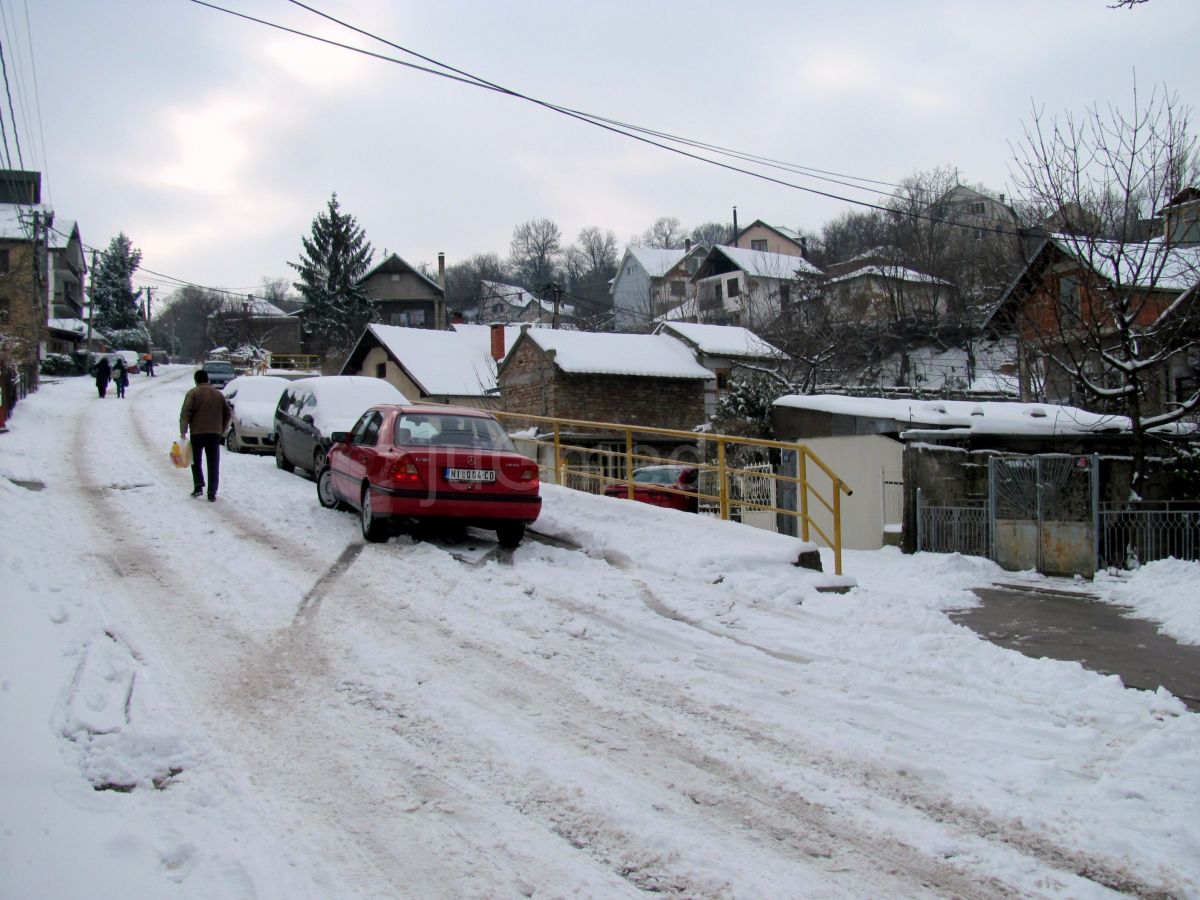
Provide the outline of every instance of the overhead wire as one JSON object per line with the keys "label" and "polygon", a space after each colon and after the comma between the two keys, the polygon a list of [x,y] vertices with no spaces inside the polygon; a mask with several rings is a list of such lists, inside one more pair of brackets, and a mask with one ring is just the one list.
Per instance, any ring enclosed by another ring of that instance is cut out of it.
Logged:
{"label": "overhead wire", "polygon": [[197,5],[238,18],[310,40],[453,81],[519,99],[608,131],[672,153],[730,171],[789,188],[889,214],[897,214],[913,219],[941,223],[953,227],[1004,234],[1017,234],[1016,228],[1003,223],[992,225],[963,224],[921,212],[897,209],[882,204],[856,199],[798,184],[675,147],[621,126],[611,124],[600,117],[576,111],[505,87],[408,48],[337,18],[298,0],[288,0],[293,4],[329,21],[445,70],[440,71],[327,38],[220,6],[207,0],[189,0]]}

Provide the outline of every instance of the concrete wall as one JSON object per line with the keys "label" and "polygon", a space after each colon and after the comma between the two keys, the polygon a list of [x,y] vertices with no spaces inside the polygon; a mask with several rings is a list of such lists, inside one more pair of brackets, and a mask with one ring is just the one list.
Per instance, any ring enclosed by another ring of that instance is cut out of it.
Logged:
{"label": "concrete wall", "polygon": [[[903,464],[903,446],[899,441],[880,435],[846,436],[808,438],[801,440],[854,491],[852,495],[841,497],[843,547],[853,549],[877,549],[883,546],[883,471],[900,472]],[[818,501],[810,499],[810,514],[823,530],[832,537],[832,517]],[[832,497],[827,489],[828,477],[809,460],[807,474],[811,483],[832,503]]]}

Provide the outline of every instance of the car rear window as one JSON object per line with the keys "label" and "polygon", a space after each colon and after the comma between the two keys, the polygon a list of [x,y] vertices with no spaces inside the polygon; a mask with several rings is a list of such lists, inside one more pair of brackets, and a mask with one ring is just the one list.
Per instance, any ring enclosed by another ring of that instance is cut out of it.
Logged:
{"label": "car rear window", "polygon": [[515,448],[511,440],[500,424],[493,419],[475,416],[459,416],[433,413],[429,414],[404,414],[397,418],[393,443],[399,446],[441,446],[514,452]]}
{"label": "car rear window", "polygon": [[231,363],[227,362],[205,362],[203,367],[207,372],[226,373],[233,373],[233,368]]}
{"label": "car rear window", "polygon": [[644,468],[635,470],[633,480],[638,483],[648,483],[672,485],[678,481],[682,470],[669,467],[655,467],[651,468]]}

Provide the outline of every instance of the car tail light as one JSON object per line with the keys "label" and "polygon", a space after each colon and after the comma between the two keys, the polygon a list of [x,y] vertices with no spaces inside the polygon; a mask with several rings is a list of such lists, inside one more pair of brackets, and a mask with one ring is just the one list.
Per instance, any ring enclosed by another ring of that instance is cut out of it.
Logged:
{"label": "car tail light", "polygon": [[415,485],[424,486],[424,481],[414,463],[407,456],[403,456],[394,461],[388,475],[388,480],[394,484]]}
{"label": "car tail light", "polygon": [[520,482],[531,482],[535,484],[539,483],[539,473],[536,466],[527,466],[522,471],[520,477]]}

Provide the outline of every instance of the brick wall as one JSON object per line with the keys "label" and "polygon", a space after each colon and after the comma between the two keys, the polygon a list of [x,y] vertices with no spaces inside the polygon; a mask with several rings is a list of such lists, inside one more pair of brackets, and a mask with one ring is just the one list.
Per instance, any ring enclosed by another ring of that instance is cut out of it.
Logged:
{"label": "brick wall", "polygon": [[704,422],[704,381],[700,379],[674,379],[563,373],[554,366],[552,359],[531,341],[522,341],[507,361],[500,375],[500,386],[504,412],[678,429],[690,429]]}

